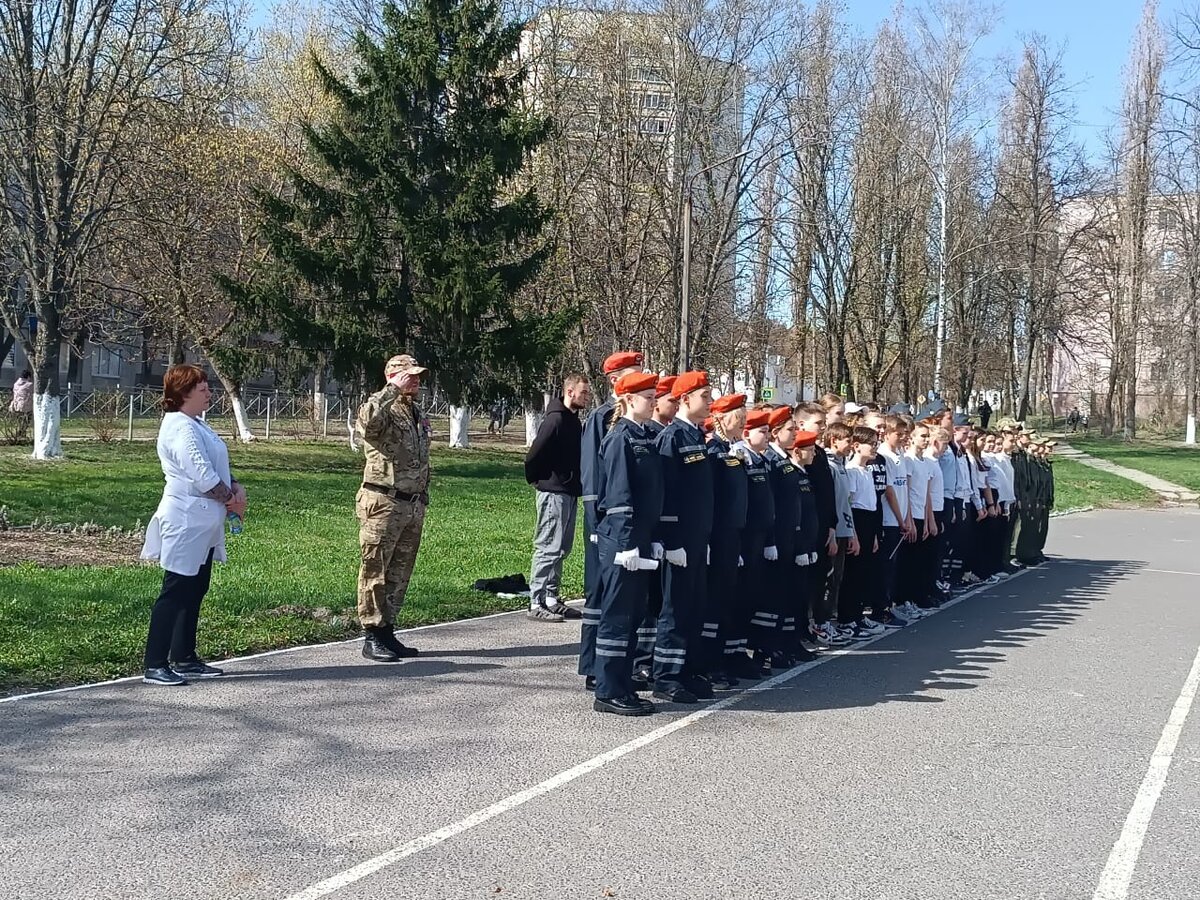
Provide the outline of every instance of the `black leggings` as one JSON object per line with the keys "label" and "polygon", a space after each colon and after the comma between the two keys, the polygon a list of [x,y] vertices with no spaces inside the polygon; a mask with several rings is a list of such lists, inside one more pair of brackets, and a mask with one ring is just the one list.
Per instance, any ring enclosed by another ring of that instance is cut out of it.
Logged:
{"label": "black leggings", "polygon": [[196,659],[196,637],[201,604],[209,588],[214,550],[210,550],[207,558],[197,574],[191,576],[165,571],[162,590],[152,609],[144,659],[146,669],[166,667],[169,662],[189,662]]}

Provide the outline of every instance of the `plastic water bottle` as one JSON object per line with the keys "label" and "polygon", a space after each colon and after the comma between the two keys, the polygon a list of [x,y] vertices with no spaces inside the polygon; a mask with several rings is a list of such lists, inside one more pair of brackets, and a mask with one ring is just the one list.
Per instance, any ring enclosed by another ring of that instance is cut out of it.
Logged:
{"label": "plastic water bottle", "polygon": [[227,521],[230,534],[235,535],[241,534],[243,530],[243,519],[237,514],[230,511],[227,515]]}

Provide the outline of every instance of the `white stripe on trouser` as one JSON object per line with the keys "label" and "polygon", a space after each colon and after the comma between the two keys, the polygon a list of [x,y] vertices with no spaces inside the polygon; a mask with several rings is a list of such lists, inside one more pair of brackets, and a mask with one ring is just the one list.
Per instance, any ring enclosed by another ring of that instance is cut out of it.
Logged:
{"label": "white stripe on trouser", "polygon": [[617,650],[598,646],[595,650],[596,655],[601,656],[619,658],[623,658],[627,656],[626,650]]}
{"label": "white stripe on trouser", "polygon": [[712,632],[702,631],[699,636],[706,639],[716,639],[718,635],[717,636],[717,632],[713,631]]}
{"label": "white stripe on trouser", "polygon": [[681,648],[677,649],[660,647],[656,649],[656,653],[660,653],[666,655],[673,655],[684,656],[686,653],[686,648]]}
{"label": "white stripe on trouser", "polygon": [[629,643],[625,640],[600,638],[596,638],[596,644],[601,645],[622,648],[626,647]]}
{"label": "white stripe on trouser", "polygon": [[777,623],[772,621],[755,618],[751,620],[751,624],[758,626],[772,629],[777,627]]}

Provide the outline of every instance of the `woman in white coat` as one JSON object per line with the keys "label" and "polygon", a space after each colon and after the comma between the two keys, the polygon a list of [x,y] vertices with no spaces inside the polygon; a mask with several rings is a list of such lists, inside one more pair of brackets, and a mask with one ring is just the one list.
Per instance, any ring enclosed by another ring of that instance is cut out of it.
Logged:
{"label": "woman in white coat", "polygon": [[218,677],[222,671],[206,664],[196,655],[196,635],[201,604],[208,590],[213,560],[226,561],[224,534],[227,513],[244,516],[246,503],[245,490],[231,477],[228,450],[216,433],[199,417],[210,405],[211,393],[206,372],[196,365],[173,366],[164,377],[163,407],[165,411],[156,447],[165,478],[164,495],[149,525],[142,557],[157,560],[164,570],[163,587],[151,613],[144,663],[144,683],[169,686],[186,684],[188,678]]}

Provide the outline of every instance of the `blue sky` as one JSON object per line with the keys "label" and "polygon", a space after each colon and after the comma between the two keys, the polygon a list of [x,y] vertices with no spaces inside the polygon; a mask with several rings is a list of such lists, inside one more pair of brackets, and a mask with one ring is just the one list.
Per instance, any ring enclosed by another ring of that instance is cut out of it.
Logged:
{"label": "blue sky", "polygon": [[[1005,57],[1015,57],[1024,36],[1036,32],[1045,35],[1053,45],[1063,44],[1065,48],[1064,64],[1069,76],[1077,85],[1077,133],[1093,152],[1100,150],[1104,129],[1113,123],[1121,96],[1123,71],[1142,10],[1142,0],[998,0],[999,18],[992,32],[980,46],[980,55],[988,62]],[[868,34],[895,9],[895,0],[843,0],[847,20]],[[1169,24],[1179,11],[1197,0],[1159,0],[1160,21]],[[260,22],[271,5],[271,0],[249,0]],[[908,0],[908,6],[920,5],[921,0]]]}

